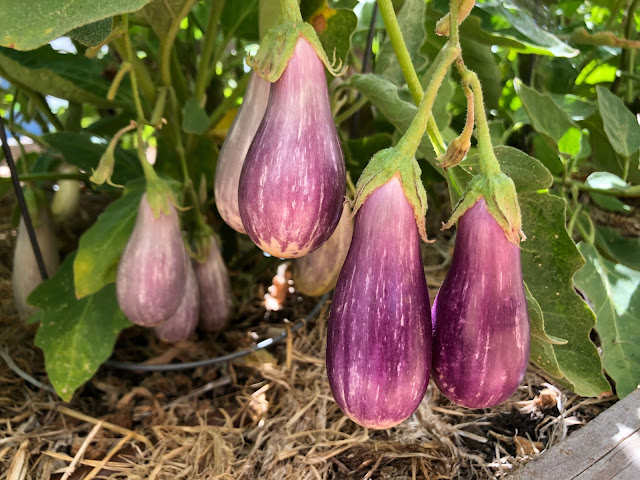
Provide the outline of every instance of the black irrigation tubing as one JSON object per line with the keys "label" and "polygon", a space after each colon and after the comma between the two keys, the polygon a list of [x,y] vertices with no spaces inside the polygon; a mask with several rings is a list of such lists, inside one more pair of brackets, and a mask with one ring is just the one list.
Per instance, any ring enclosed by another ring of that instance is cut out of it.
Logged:
{"label": "black irrigation tubing", "polygon": [[11,173],[11,177],[14,189],[25,225],[27,230],[34,254],[42,279],[47,281],[48,277],[46,268],[34,229],[32,221],[27,207],[14,160],[10,148],[8,144],[4,120],[0,115],[0,138],[7,163]]}
{"label": "black irrigation tubing", "polygon": [[[108,360],[102,365],[123,370],[145,372],[158,372],[184,370],[215,365],[240,358],[278,343],[287,338],[288,332],[284,331],[279,335],[260,341],[256,345],[243,350],[217,357],[210,358],[197,361],[171,364],[149,365],[131,362],[126,362],[114,360]],[[298,321],[289,328],[292,333],[298,330],[319,313],[329,296],[327,292],[319,301],[312,310],[305,318]]]}

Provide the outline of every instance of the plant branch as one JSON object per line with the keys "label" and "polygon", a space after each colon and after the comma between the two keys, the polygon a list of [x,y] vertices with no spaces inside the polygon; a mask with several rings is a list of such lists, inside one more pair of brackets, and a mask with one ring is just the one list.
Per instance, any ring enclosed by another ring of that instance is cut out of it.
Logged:
{"label": "plant branch", "polygon": [[[422,87],[418,76],[403,38],[397,18],[391,0],[377,0],[378,5],[392,46],[401,68],[402,72],[414,101],[417,106],[421,102],[423,95]],[[429,117],[427,128],[427,133],[437,156],[441,156],[445,152],[446,147],[434,119]]]}
{"label": "plant branch", "polygon": [[199,0],[187,0],[178,14],[173,20],[167,32],[165,37],[161,39],[160,56],[161,77],[162,85],[168,87],[172,86],[170,65],[171,59],[171,52],[182,20]]}
{"label": "plant branch", "polygon": [[554,183],[570,188],[576,188],[581,191],[598,193],[603,195],[619,197],[634,198],[640,197],[640,185],[633,186],[626,190],[606,190],[592,187],[581,182],[554,176],[553,179]]}
{"label": "plant branch", "polygon": [[194,97],[199,104],[202,100],[207,86],[208,73],[211,68],[212,56],[216,49],[216,45],[218,30],[218,23],[224,6],[225,0],[218,0],[212,4],[209,16],[207,28],[203,43],[203,47],[198,66]]}

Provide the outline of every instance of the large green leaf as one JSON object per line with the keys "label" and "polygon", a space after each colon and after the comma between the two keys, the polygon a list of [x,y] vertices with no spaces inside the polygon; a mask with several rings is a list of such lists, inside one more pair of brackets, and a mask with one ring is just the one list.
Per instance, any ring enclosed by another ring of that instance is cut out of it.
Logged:
{"label": "large green leaf", "polygon": [[577,246],[586,260],[586,264],[575,276],[576,285],[593,304],[596,315],[596,329],[600,338],[603,353],[602,360],[605,369],[615,382],[617,395],[622,398],[636,389],[640,383],[640,322],[640,273],[623,265],[611,262],[600,256],[593,246],[582,242]]}
{"label": "large green leaf", "polygon": [[110,204],[91,227],[80,237],[77,254],[73,265],[75,284],[75,294],[76,298],[82,298],[97,292],[107,285],[115,281],[119,260],[133,229],[136,220],[141,197],[144,192],[144,182],[137,182],[133,185],[126,188],[122,197]]}
{"label": "large green leaf", "polygon": [[75,28],[110,17],[121,14],[136,11],[146,4],[150,0],[85,0],[81,2],[74,0],[43,0],[35,2],[30,0],[3,0],[0,6],[0,45],[21,50],[31,50],[43,45],[65,34]]}
{"label": "large green leaf", "polygon": [[151,26],[159,38],[164,38],[169,30],[170,26],[177,16],[184,4],[186,4],[187,0],[151,0],[144,8],[140,10],[140,14],[144,17]]}
{"label": "large green leaf", "polygon": [[357,18],[353,11],[345,9],[331,10],[321,27],[315,26],[318,32],[318,36],[326,53],[330,61],[335,62],[335,66],[345,66],[348,61],[347,57],[351,44],[351,36],[357,26]]}
{"label": "large green leaf", "polygon": [[[426,60],[420,53],[420,46],[425,41],[426,35],[424,19],[426,8],[426,2],[423,0],[406,0],[397,15],[399,25],[413,64],[416,70],[422,70]],[[402,85],[406,83],[397,58],[392,46],[388,35],[381,47],[376,59],[375,72],[383,75],[398,85]]]}
{"label": "large green leaf", "polygon": [[580,131],[570,118],[568,114],[564,111],[556,104],[551,96],[547,94],[541,94],[525,85],[517,79],[514,83],[516,90],[531,121],[533,128],[538,132],[546,135],[553,139],[556,143],[560,152],[572,156],[576,156],[580,152],[582,135]]}
{"label": "large green leaf", "polygon": [[[544,346],[548,350],[552,349],[561,377],[554,370],[555,364],[547,371],[564,384],[581,396],[597,396],[610,391],[610,386],[603,375],[601,362],[596,347],[590,339],[589,334],[595,323],[593,313],[573,289],[573,275],[584,265],[584,261],[565,229],[565,216],[566,202],[562,199],[541,191],[520,194],[519,199],[522,212],[523,228],[528,237],[521,245],[523,274],[524,280],[540,306],[544,319],[545,330],[551,336],[567,340],[567,344]],[[547,368],[554,359],[544,358],[540,360],[533,359],[543,368]],[[536,345],[535,355],[542,355],[545,350],[539,351]]]}
{"label": "large green leaf", "polygon": [[100,44],[108,37],[112,30],[113,26],[113,18],[106,18],[102,20],[78,27],[68,32],[68,36],[72,39],[86,46],[92,47]]}
{"label": "large green leaf", "polygon": [[611,144],[617,153],[627,158],[637,152],[640,147],[640,126],[634,114],[626,108],[622,100],[605,88],[597,85],[596,90],[597,90],[598,104],[603,123],[604,130]]}
{"label": "large green leaf", "polygon": [[596,235],[595,239],[597,247],[610,259],[623,264],[635,270],[640,271],[640,238],[625,238],[615,229],[603,227],[596,228]]}
{"label": "large green leaf", "polygon": [[[17,85],[23,85],[44,95],[51,95],[79,103],[88,103],[104,107],[113,107],[114,103],[106,99],[110,83],[102,77],[104,64],[99,59],[91,59],[78,55],[58,53],[48,45],[30,52],[22,52],[6,48],[0,46],[0,73],[13,83]],[[124,85],[119,90],[114,104],[120,106],[126,106],[132,104],[130,89]]]}
{"label": "large green leaf", "polygon": [[110,285],[92,295],[79,300],[75,299],[72,267],[74,255],[70,255],[65,261],[56,275],[36,288],[29,298],[29,302],[42,309],[41,324],[34,343],[44,351],[46,369],[53,386],[63,400],[69,401],[76,390],[93,376],[102,363],[110,356],[119,332],[131,324],[118,307],[114,285]]}
{"label": "large green leaf", "polygon": [[[60,132],[43,136],[44,141],[52,148],[62,154],[66,162],[88,172],[97,169],[101,158],[107,147],[108,142],[103,138],[85,133]],[[142,168],[136,155],[117,146],[114,151],[115,159],[115,166],[113,178],[114,183],[123,185],[131,180],[142,176]]]}

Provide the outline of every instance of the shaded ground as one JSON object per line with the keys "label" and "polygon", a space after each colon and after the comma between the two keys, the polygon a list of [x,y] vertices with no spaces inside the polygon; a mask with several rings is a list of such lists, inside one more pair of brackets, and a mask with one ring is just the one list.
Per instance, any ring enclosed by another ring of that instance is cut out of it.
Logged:
{"label": "shaded ground", "polygon": [[[343,416],[331,397],[323,362],[328,302],[319,316],[291,337],[289,342],[221,366],[178,372],[143,374],[104,367],[66,404],[50,392],[26,382],[0,360],[0,479],[114,478],[139,479],[376,479],[501,478],[600,413],[615,400],[584,399],[553,385],[537,367],[531,366],[520,389],[505,403],[493,409],[469,410],[452,404],[431,384],[422,405],[410,419],[395,428],[376,432],[361,428]],[[255,341],[282,332],[284,319],[294,321],[305,316],[317,302],[289,292],[281,311],[265,313],[262,299],[278,264],[272,262],[253,285],[243,281],[239,271],[233,272],[239,303],[233,329],[219,337],[197,334],[174,348],[161,343],[141,328],[125,330],[116,347],[116,359],[153,362],[196,360],[245,347]],[[42,354],[33,344],[34,330],[19,324],[13,305],[10,277],[12,237],[9,202],[5,199],[0,205],[0,344],[20,369],[46,384]],[[432,299],[445,274],[450,248],[441,233],[438,244],[424,246],[425,262]],[[91,199],[78,218],[90,221],[101,204]],[[69,228],[61,233],[67,249],[72,248],[76,232]],[[436,236],[438,219],[432,219],[429,233]]]}

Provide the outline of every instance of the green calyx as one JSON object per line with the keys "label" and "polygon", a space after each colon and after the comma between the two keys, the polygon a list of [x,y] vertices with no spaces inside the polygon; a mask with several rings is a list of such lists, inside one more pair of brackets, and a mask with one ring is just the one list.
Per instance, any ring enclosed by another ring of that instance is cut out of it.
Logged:
{"label": "green calyx", "polygon": [[508,240],[517,245],[526,238],[522,230],[521,214],[514,183],[508,176],[502,173],[498,173],[490,176],[477,175],[470,182],[468,188],[456,206],[448,222],[443,225],[443,229],[449,228],[470,208],[481,198],[485,199],[488,210],[502,228]]}
{"label": "green calyx", "polygon": [[262,40],[260,48],[255,56],[247,59],[247,64],[252,68],[264,79],[272,83],[278,80],[284,71],[293,54],[298,39],[302,36],[312,47],[332,75],[338,76],[344,73],[341,62],[336,66],[328,58],[313,27],[310,24],[300,21],[286,21],[271,28]]}
{"label": "green calyx", "polygon": [[211,246],[211,237],[216,235],[207,223],[198,223],[192,237],[192,247],[189,248],[189,252],[190,256],[200,263],[204,263],[208,257]]}
{"label": "green calyx", "polygon": [[421,170],[414,156],[407,156],[400,150],[394,147],[378,151],[372,158],[361,175],[357,183],[352,215],[354,216],[358,210],[364,203],[370,194],[378,188],[385,184],[395,176],[399,179],[405,195],[413,210],[420,236],[425,242],[429,241],[426,234],[425,223],[425,217],[427,209],[427,196],[421,178]]}
{"label": "green calyx", "polygon": [[152,169],[153,175],[148,174],[148,172],[145,172],[146,182],[146,190],[147,200],[155,218],[158,218],[162,214],[169,215],[172,213],[171,204],[173,204],[177,209],[181,209],[177,202],[173,186],[170,182],[160,178]]}

